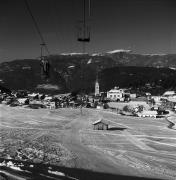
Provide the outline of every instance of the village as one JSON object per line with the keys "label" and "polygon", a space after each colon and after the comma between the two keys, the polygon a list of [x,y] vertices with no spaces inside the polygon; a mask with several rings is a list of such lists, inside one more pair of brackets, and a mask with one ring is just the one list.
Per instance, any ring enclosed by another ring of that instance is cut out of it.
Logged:
{"label": "village", "polygon": [[87,108],[102,109],[106,110],[114,111],[122,115],[128,115],[142,117],[152,117],[157,118],[169,113],[170,112],[166,110],[176,112],[176,91],[166,91],[165,93],[158,96],[154,96],[148,92],[144,92],[142,96],[133,91],[131,94],[130,89],[126,88],[120,88],[116,86],[112,89],[106,92],[100,92],[98,80],[95,83],[95,92],[90,94],[85,94],[71,93],[52,95],[46,94],[42,94],[38,92],[31,92],[23,90],[12,91],[12,93],[0,92],[0,103],[8,105],[12,107],[17,106],[21,106],[23,107],[36,109],[41,108],[53,109],[62,108],[83,108],[81,107]]}

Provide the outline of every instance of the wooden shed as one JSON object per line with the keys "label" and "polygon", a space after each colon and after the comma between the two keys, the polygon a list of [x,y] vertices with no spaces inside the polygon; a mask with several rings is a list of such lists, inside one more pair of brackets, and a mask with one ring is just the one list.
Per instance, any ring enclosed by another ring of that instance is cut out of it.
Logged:
{"label": "wooden shed", "polygon": [[93,123],[93,129],[96,130],[108,130],[108,124],[105,120],[101,119],[99,120],[98,120],[94,122]]}

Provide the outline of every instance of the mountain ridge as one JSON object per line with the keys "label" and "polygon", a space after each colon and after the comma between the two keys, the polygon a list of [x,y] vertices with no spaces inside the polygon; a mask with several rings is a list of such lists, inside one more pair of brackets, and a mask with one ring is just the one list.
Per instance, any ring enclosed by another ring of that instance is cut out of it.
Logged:
{"label": "mountain ridge", "polygon": [[[116,77],[114,77],[112,73],[116,67],[126,67],[126,69],[122,68],[124,72],[130,67],[131,70],[134,74],[134,68],[136,72],[148,67],[148,71],[155,74],[153,68],[158,69],[163,68],[170,69],[170,72],[165,70],[157,75],[162,77],[162,72],[169,78],[166,73],[175,74],[176,66],[176,54],[148,55],[135,54],[128,50],[124,50],[120,50],[110,51],[111,53],[98,54],[94,54],[90,55],[86,53],[86,54],[77,53],[53,55],[46,57],[51,65],[50,72],[50,77],[48,82],[44,81],[41,77],[41,71],[40,61],[37,59],[31,59],[17,60],[6,62],[0,63],[0,85],[4,86],[11,89],[24,89],[36,91],[42,91],[42,88],[38,89],[37,87],[58,87],[56,88],[52,88],[52,92],[58,93],[62,93],[70,91],[85,89],[85,91],[90,92],[94,92],[94,84],[96,77],[97,72],[100,74],[104,72],[108,69],[108,76],[110,76],[108,81],[112,78],[110,77],[117,78],[119,76],[126,81],[131,80],[131,72],[129,72],[128,77],[120,75],[117,72]],[[106,79],[104,75],[100,82],[107,85],[107,87],[103,86],[104,88],[102,90],[106,89],[114,87],[112,85],[117,85],[118,81],[111,84],[107,84]],[[50,89],[44,89],[43,92],[50,91]],[[134,77],[137,78],[138,74]],[[146,78],[147,82],[149,80]],[[124,85],[126,83],[121,83]]]}

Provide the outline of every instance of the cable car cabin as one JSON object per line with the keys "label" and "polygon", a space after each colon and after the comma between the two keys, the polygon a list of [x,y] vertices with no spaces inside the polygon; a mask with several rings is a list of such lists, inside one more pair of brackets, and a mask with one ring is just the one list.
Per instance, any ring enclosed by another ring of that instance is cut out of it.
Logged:
{"label": "cable car cabin", "polygon": [[43,57],[42,56],[40,64],[41,66],[41,74],[42,78],[47,79],[49,77],[49,73],[50,65],[48,61],[48,60]]}
{"label": "cable car cabin", "polygon": [[77,40],[80,42],[90,42],[90,28],[88,26],[84,27],[83,23],[78,29],[78,35]]}
{"label": "cable car cabin", "polygon": [[108,123],[101,119],[96,121],[93,123],[93,129],[96,130],[108,130]]}
{"label": "cable car cabin", "polygon": [[81,42],[90,42],[90,38],[78,38],[77,40]]}

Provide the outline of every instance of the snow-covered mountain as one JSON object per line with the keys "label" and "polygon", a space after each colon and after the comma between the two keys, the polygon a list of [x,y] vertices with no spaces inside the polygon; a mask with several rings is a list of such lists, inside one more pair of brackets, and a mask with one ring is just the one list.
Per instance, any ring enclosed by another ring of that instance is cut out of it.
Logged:
{"label": "snow-covered mountain", "polygon": [[[82,53],[64,53],[57,55],[51,55],[47,57],[49,61],[51,66],[50,71],[50,79],[48,83],[54,87],[58,87],[55,91],[63,92],[67,91],[71,86],[73,91],[74,90],[80,89],[81,84],[80,81],[81,74],[83,71],[85,75],[84,77],[85,87],[88,92],[91,92],[94,88],[94,83],[96,75],[97,70],[102,71],[109,69],[107,72],[109,78],[112,76],[112,71],[114,75],[116,73],[111,70],[117,67],[134,67],[135,71],[138,70],[136,67],[144,68],[145,67],[150,67],[154,68],[158,70],[161,68],[167,68],[173,73],[175,73],[176,65],[176,54],[162,54],[158,55],[140,54],[136,54],[129,50],[120,49],[101,53],[84,54]],[[42,84],[45,88],[45,82],[41,78],[41,71],[40,61],[36,59],[26,59],[22,60],[17,60],[9,62],[4,62],[0,64],[0,85],[7,87],[11,89],[35,89]],[[105,84],[106,81],[110,83],[110,79],[106,80],[106,75],[102,81]],[[118,81],[119,78],[113,77],[114,81]],[[106,88],[111,88],[111,84],[109,85],[104,85],[108,87]],[[126,68],[123,73],[126,73]],[[118,77],[122,76],[118,74]],[[152,73],[155,71],[153,69]],[[137,78],[137,75],[134,77]],[[134,74],[134,72],[131,73]]]}
{"label": "snow-covered mountain", "polygon": [[118,49],[116,50],[105,52],[109,54],[119,53],[123,52],[122,53],[124,52],[127,53],[131,53],[132,51],[132,50]]}

